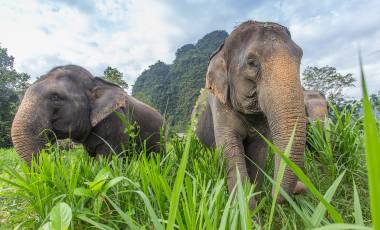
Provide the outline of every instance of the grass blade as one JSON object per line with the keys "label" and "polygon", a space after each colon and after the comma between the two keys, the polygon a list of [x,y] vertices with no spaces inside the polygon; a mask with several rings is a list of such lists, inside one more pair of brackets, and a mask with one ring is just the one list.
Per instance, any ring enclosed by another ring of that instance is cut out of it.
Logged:
{"label": "grass blade", "polygon": [[78,216],[77,214],[77,218],[81,219],[81,220],[90,224],[99,229],[104,230],[113,230],[113,228],[109,227],[108,226],[101,223],[95,221],[89,218],[85,215],[83,214],[79,214]]}
{"label": "grass blade", "polygon": [[327,202],[321,194],[316,188],[311,181],[305,174],[302,169],[297,166],[296,164],[287,157],[274,145],[267,139],[262,135],[259,132],[259,134],[268,145],[269,146],[284,160],[287,165],[297,176],[305,185],[313,195],[317,197],[319,201],[321,201],[324,205],[328,211],[335,223],[343,223],[343,218],[335,208]]}
{"label": "grass blade", "polygon": [[135,229],[139,228],[135,225],[135,222],[131,219],[129,215],[123,212],[118,205],[117,205],[107,196],[105,196],[105,197],[112,206],[115,209],[125,222],[130,228],[131,229]]}
{"label": "grass blade", "polygon": [[158,218],[152,206],[151,205],[149,200],[145,194],[141,191],[136,191],[136,193],[140,195],[144,202],[154,225],[156,230],[162,230],[163,228],[163,227]]}
{"label": "grass blade", "polygon": [[356,184],[354,180],[353,179],[354,196],[354,212],[355,224],[364,226],[364,222],[363,219],[361,206],[358,193],[357,190]]}
{"label": "grass blade", "polygon": [[244,190],[240,175],[238,168],[236,171],[237,182],[236,185],[237,189],[237,193],[236,196],[238,204],[240,214],[241,228],[244,229],[251,229],[251,224],[249,216],[249,212],[247,208],[247,203],[245,197]]}
{"label": "grass blade", "polygon": [[318,228],[313,229],[316,230],[341,230],[345,229],[356,230],[372,230],[372,228],[368,227],[358,226],[360,225],[344,224],[333,224],[325,226]]}
{"label": "grass blade", "polygon": [[[294,210],[302,219],[304,222],[305,226],[310,227],[312,226],[310,218],[311,217],[306,214],[308,213],[303,212],[292,198],[280,187],[279,191],[283,197],[284,197]],[[248,158],[247,158],[251,163],[255,165],[272,184],[275,185],[276,182],[261,168],[255,162]],[[255,210],[256,212],[256,209]]]}
{"label": "grass blade", "polygon": [[174,228],[175,218],[176,218],[179,200],[181,190],[183,186],[183,181],[189,153],[190,149],[192,134],[190,127],[187,132],[185,149],[181,160],[180,166],[179,166],[173,189],[171,196],[170,203],[169,215],[168,224],[166,229],[170,230]]}
{"label": "grass blade", "polygon": [[[271,206],[271,210],[268,223],[268,229],[271,229],[271,226],[273,219],[275,208],[277,198],[284,174],[286,165],[284,161],[281,158],[277,176],[276,179],[276,181],[274,189],[273,198]],[[293,130],[289,141],[284,152],[284,154],[287,158],[289,156],[294,139],[295,132],[296,130],[296,125]]]}
{"label": "grass blade", "polygon": [[223,210],[223,215],[222,213],[221,221],[219,225],[219,230],[222,230],[227,228],[228,217],[230,214],[230,210],[232,201],[235,193],[236,187],[237,186],[235,186],[232,191]]}
{"label": "grass blade", "polygon": [[[314,212],[311,219],[312,219],[312,223],[315,227],[319,226],[325,214],[326,210],[326,209],[322,202],[320,202]],[[330,187],[326,192],[324,196],[327,202],[330,202],[335,193],[338,186],[343,178],[345,174],[345,172],[343,172],[333,183]]]}
{"label": "grass blade", "polygon": [[377,124],[372,111],[371,105],[369,100],[368,95],[364,74],[361,58],[359,59],[360,63],[361,77],[363,97],[364,121],[365,144],[368,175],[369,188],[370,194],[370,198],[372,221],[374,229],[380,229],[380,185],[379,181],[380,175],[380,157],[379,153],[380,143],[379,132],[377,128]]}

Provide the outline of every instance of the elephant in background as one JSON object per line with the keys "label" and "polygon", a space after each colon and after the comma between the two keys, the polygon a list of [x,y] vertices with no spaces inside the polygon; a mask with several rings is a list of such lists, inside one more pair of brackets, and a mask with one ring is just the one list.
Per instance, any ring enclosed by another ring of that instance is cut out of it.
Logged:
{"label": "elephant in background", "polygon": [[[293,41],[287,28],[275,23],[267,22],[247,21],[235,28],[222,45],[211,55],[206,76],[206,85],[199,98],[194,113],[198,114],[198,122],[196,126],[196,134],[202,143],[210,147],[218,147],[223,149],[226,166],[228,189],[231,193],[236,183],[238,169],[242,181],[255,181],[258,189],[263,178],[257,167],[244,157],[247,156],[257,164],[260,168],[264,168],[267,157],[267,145],[257,132],[272,140],[280,150],[284,151],[294,128],[296,128],[293,144],[291,148],[290,159],[302,168],[306,138],[306,123],[304,97],[300,79],[300,62],[302,55],[302,49]],[[290,170],[287,166],[285,172],[281,186],[289,194],[297,193],[305,187]],[[280,159],[276,156],[275,163],[275,177],[277,177]],[[251,199],[250,204],[251,208],[255,207],[255,200]],[[277,202],[283,202],[284,198],[279,195]]]}
{"label": "elephant in background", "polygon": [[163,124],[163,119],[158,111],[130,96],[117,85],[97,77],[93,77],[91,73],[82,67],[73,65],[55,67],[31,85],[27,90],[13,121],[11,133],[13,143],[18,154],[30,165],[33,154],[38,154],[48,141],[40,134],[45,133],[49,140],[62,139],[69,138],[78,143],[82,143],[91,156],[102,154],[107,154],[113,151],[118,152],[122,150],[122,145],[127,146],[129,137],[124,131],[124,126],[115,111],[123,115],[132,123],[136,123],[139,129],[139,140],[140,146],[144,140],[149,150],[157,152],[160,150],[160,129]]}
{"label": "elephant in background", "polygon": [[319,120],[323,122],[326,118],[328,115],[328,104],[326,98],[321,92],[314,90],[304,90],[304,97],[305,109],[306,115],[309,121],[315,121],[319,119]]}

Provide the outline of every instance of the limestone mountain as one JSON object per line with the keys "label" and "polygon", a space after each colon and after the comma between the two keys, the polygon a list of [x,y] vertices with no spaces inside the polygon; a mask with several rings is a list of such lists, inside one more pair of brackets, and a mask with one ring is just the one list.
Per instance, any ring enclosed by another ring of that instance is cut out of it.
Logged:
{"label": "limestone mountain", "polygon": [[149,104],[159,110],[176,130],[183,130],[190,120],[191,113],[201,88],[204,87],[207,67],[210,54],[221,45],[224,40],[228,35],[227,32],[217,30],[206,35],[194,44],[186,44],[177,50],[175,59],[172,64],[167,64],[163,62],[159,61],[152,65],[139,76],[136,81],[132,91],[132,95]]}

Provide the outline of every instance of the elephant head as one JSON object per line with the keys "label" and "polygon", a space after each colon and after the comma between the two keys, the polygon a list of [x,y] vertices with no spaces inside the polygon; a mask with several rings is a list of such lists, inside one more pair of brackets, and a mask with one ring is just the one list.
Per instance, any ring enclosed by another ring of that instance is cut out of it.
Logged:
{"label": "elephant head", "polygon": [[[306,125],[304,99],[303,92],[300,81],[300,63],[302,55],[302,49],[293,41],[287,28],[275,23],[249,21],[243,23],[236,28],[225,41],[223,45],[211,56],[206,78],[206,87],[217,97],[220,102],[247,117],[259,114],[264,114],[274,144],[283,152],[288,143],[293,130],[296,126],[294,140],[291,150],[290,159],[302,168],[306,135]],[[297,181],[293,172],[286,168],[282,186],[291,195]],[[275,170],[275,176],[277,175],[279,166],[279,158],[276,157]]]}
{"label": "elephant head", "polygon": [[323,122],[327,116],[328,114],[328,108],[327,101],[325,97],[321,92],[314,90],[305,90],[304,93],[304,100],[306,112],[306,116],[307,116],[309,120],[314,121],[319,119],[319,120]]}
{"label": "elephant head", "polygon": [[21,157],[29,164],[33,154],[38,154],[39,149],[43,148],[47,141],[44,134],[50,138],[55,134],[58,139],[70,138],[77,142],[83,143],[87,138],[94,127],[113,112],[119,108],[125,107],[126,103],[126,93],[118,86],[93,76],[86,70],[80,66],[68,65],[54,68],[31,85],[27,90],[13,121],[11,132],[12,140],[16,150]]}

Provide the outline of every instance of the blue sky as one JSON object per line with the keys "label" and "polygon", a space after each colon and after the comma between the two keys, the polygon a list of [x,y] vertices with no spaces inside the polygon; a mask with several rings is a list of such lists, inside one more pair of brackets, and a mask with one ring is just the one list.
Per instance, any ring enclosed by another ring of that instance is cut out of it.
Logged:
{"label": "blue sky", "polygon": [[[34,79],[55,66],[69,63],[82,65],[96,75],[100,75],[108,64],[123,72],[128,83],[132,84],[138,75],[150,65],[159,60],[169,63],[173,62],[175,50],[184,44],[195,42],[207,33],[217,29],[229,32],[240,23],[248,19],[277,22],[288,27],[294,40],[304,49],[302,69],[309,65],[323,66],[328,65],[335,66],[340,73],[353,73],[358,80],[358,50],[361,49],[370,92],[377,92],[380,88],[380,0],[362,1],[305,1],[301,0],[283,1],[223,0],[102,0],[62,0],[58,1],[26,0],[0,0],[0,45],[16,58],[15,66],[17,70],[31,74]],[[359,81],[355,87],[345,91],[348,96],[360,96]]]}

